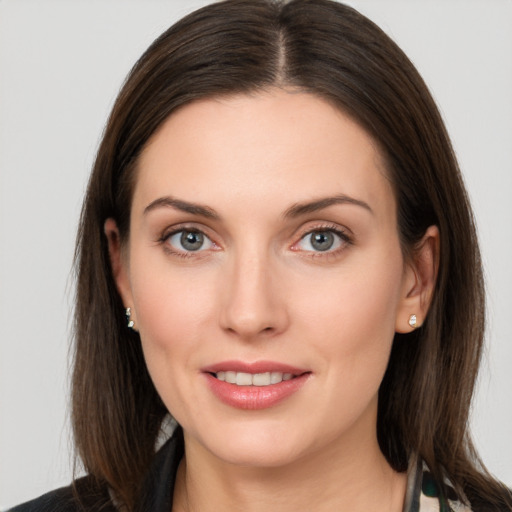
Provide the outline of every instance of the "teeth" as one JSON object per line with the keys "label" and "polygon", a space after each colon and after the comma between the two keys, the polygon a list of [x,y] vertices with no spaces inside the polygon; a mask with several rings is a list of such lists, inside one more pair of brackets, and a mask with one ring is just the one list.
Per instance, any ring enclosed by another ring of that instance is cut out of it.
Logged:
{"label": "teeth", "polygon": [[269,372],[253,374],[243,372],[225,371],[220,371],[216,373],[217,379],[240,386],[266,386],[279,383],[283,381],[291,380],[294,376],[290,373],[274,372]]}
{"label": "teeth", "polygon": [[255,374],[252,377],[252,385],[257,386],[266,386],[271,384],[271,375],[268,371],[267,373],[263,373]]}
{"label": "teeth", "polygon": [[253,384],[253,377],[250,373],[237,372],[236,377],[236,385],[241,386],[249,386]]}
{"label": "teeth", "polygon": [[283,374],[279,372],[272,372],[270,375],[270,382],[271,384],[275,384],[281,382],[283,379]]}

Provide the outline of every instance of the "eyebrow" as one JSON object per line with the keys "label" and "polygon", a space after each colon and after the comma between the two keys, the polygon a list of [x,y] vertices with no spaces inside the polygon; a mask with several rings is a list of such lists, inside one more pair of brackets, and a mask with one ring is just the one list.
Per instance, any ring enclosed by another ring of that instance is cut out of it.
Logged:
{"label": "eyebrow", "polygon": [[144,210],[144,215],[158,208],[171,208],[191,214],[197,215],[216,220],[220,219],[219,215],[212,209],[206,206],[177,199],[169,196],[165,196],[152,201]]}
{"label": "eyebrow", "polygon": [[321,210],[333,205],[342,204],[347,204],[359,206],[374,214],[374,213],[370,206],[365,202],[361,200],[353,198],[343,194],[322,198],[310,202],[298,203],[293,205],[285,211],[284,216],[286,218],[294,218]]}
{"label": "eyebrow", "polygon": [[[365,202],[342,194],[334,196],[323,198],[309,202],[297,203],[293,205],[284,212],[284,218],[294,218],[321,210],[337,204],[349,204],[359,206],[373,214],[373,209]],[[219,220],[220,216],[212,209],[208,206],[177,199],[170,196],[165,196],[152,201],[144,210],[144,215],[158,208],[171,208],[188,213],[205,217],[210,219]]]}

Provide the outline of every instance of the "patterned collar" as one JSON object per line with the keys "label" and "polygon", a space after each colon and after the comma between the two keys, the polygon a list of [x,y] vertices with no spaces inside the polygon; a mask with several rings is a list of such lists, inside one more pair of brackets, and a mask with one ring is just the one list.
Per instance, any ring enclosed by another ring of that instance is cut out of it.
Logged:
{"label": "patterned collar", "polygon": [[[143,501],[138,509],[153,512],[167,512],[172,509],[172,502],[174,491],[174,484],[179,463],[184,453],[183,434],[181,428],[177,428],[171,437],[157,454],[148,476],[143,494]],[[473,512],[472,509],[460,502],[450,483],[446,482],[446,496],[441,494],[440,489],[428,467],[424,462],[415,457],[411,459],[409,466],[406,495],[404,505],[403,512]]]}
{"label": "patterned collar", "polygon": [[471,508],[461,502],[458,498],[450,482],[446,481],[446,496],[441,493],[439,486],[425,462],[422,461],[417,458],[413,458],[410,463],[408,478],[406,495],[404,505],[403,512],[472,512]]}

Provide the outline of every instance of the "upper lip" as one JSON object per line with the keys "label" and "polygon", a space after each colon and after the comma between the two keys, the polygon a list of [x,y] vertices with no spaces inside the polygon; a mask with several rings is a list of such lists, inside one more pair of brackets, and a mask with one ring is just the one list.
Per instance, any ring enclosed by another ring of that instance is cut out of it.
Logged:
{"label": "upper lip", "polygon": [[257,374],[269,372],[274,372],[289,373],[295,376],[310,372],[307,370],[303,369],[279,362],[267,361],[246,362],[233,360],[215,363],[202,368],[202,371],[206,373],[217,373],[221,371],[230,371]]}

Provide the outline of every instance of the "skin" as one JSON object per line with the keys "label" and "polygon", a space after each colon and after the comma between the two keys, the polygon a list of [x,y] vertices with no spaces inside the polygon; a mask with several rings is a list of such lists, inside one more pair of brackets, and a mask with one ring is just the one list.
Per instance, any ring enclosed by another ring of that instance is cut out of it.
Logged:
{"label": "skin", "polygon": [[[204,100],[188,105],[169,117],[152,138],[140,158],[132,207],[129,242],[122,245],[114,219],[105,223],[115,280],[125,305],[130,307],[152,379],[166,406],[184,429],[186,453],[178,474],[173,510],[352,510],[372,510],[377,502],[380,510],[402,510],[406,477],[393,471],[380,452],[376,437],[377,394],[387,364],[395,332],[410,332],[409,315],[416,314],[420,325],[426,315],[435,279],[438,248],[438,229],[430,227],[412,261],[405,261],[400,247],[396,219],[396,202],[382,160],[371,137],[351,119],[325,101],[309,94],[278,89],[257,94]],[[208,387],[202,367],[227,360],[280,362],[308,370],[310,376],[299,390],[275,406],[255,411],[238,409],[221,402]],[[187,251],[180,243],[180,230],[200,231],[208,237],[199,251]],[[215,217],[184,211],[158,199],[171,198],[205,206]],[[311,211],[289,213],[297,205],[341,195],[346,200]],[[321,251],[311,244],[311,233],[321,231],[333,237],[333,248]]]}

